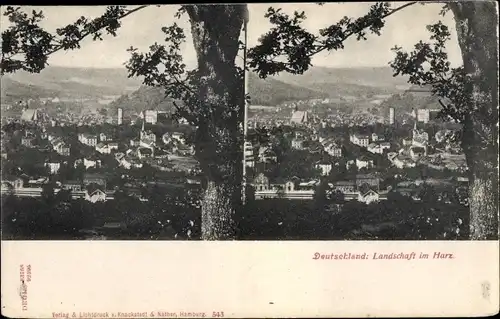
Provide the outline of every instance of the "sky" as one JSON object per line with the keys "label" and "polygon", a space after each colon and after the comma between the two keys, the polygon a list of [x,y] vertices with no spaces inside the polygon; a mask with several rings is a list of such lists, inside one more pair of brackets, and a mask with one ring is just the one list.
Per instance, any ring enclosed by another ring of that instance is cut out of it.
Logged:
{"label": "sky", "polygon": [[[332,67],[368,67],[387,66],[394,55],[390,49],[397,45],[409,50],[420,40],[427,40],[430,36],[425,26],[440,20],[452,29],[452,40],[448,42],[449,58],[453,65],[461,65],[460,52],[456,38],[454,21],[451,12],[444,17],[439,15],[442,4],[418,4],[409,7],[387,18],[381,37],[369,33],[367,41],[346,40],[344,50],[321,54],[313,58],[313,65]],[[50,65],[73,67],[122,67],[131,55],[126,51],[131,45],[144,52],[153,42],[164,43],[161,27],[176,22],[184,28],[188,37],[186,43],[182,49],[185,63],[189,66],[194,66],[196,62],[195,53],[191,41],[187,16],[177,19],[173,16],[179,5],[165,5],[163,6],[152,6],[139,11],[123,19],[117,36],[105,35],[103,41],[93,42],[90,38],[81,43],[81,49],[74,51],[59,52],[51,56],[48,61]],[[248,44],[251,47],[258,43],[259,37],[270,29],[270,24],[264,15],[268,7],[282,8],[285,12],[292,14],[294,10],[305,11],[307,18],[303,26],[310,31],[316,31],[338,21],[344,16],[355,17],[365,14],[373,3],[363,2],[353,3],[329,3],[322,6],[312,3],[281,3],[249,4]],[[81,16],[93,18],[101,15],[105,10],[105,6],[25,6],[26,11],[34,9],[44,11],[45,19],[41,25],[48,31],[54,32],[58,28],[74,22]],[[402,6],[404,2],[392,3],[392,7]],[[2,15],[1,28],[4,28],[7,24]]]}

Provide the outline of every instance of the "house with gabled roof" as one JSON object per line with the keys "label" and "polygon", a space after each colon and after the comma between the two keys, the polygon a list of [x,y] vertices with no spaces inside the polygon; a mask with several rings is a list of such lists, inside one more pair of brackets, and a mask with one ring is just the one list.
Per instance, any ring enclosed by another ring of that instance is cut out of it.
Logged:
{"label": "house with gabled roof", "polygon": [[373,202],[378,202],[380,198],[379,197],[379,192],[374,189],[367,184],[363,184],[358,189],[358,201],[364,203],[369,204]]}
{"label": "house with gabled roof", "polygon": [[88,184],[85,188],[85,200],[89,201],[93,203],[105,201],[107,196],[103,186],[96,183],[90,183],[92,184]]}
{"label": "house with gabled roof", "polygon": [[22,179],[14,176],[6,176],[2,178],[1,183],[2,184],[1,187],[3,189],[18,189],[23,188],[24,182]]}
{"label": "house with gabled roof", "polygon": [[253,179],[252,184],[253,188],[254,187],[256,191],[265,191],[269,190],[269,178],[262,173],[260,173]]}

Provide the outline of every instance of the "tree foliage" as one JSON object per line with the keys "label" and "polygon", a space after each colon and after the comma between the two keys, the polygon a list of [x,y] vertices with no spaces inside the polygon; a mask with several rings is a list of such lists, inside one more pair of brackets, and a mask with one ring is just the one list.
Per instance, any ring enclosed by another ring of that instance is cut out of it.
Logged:
{"label": "tree foliage", "polygon": [[2,74],[14,72],[20,70],[37,73],[44,69],[48,65],[47,60],[50,55],[61,50],[70,50],[79,49],[81,41],[90,36],[95,40],[101,40],[104,32],[113,36],[121,26],[120,19],[146,7],[142,6],[128,11],[125,6],[108,6],[104,14],[92,20],[82,16],[73,23],[57,29],[56,34],[52,34],[41,27],[39,23],[45,18],[43,12],[34,10],[29,14],[16,7],[8,6],[4,13],[11,25],[2,32],[2,49],[1,70]]}
{"label": "tree foliage", "polygon": [[366,40],[367,32],[379,35],[385,24],[385,18],[415,3],[411,2],[394,9],[387,2],[379,2],[372,5],[366,14],[357,18],[351,18],[346,16],[336,23],[320,30],[318,35],[309,32],[301,24],[306,18],[305,12],[294,12],[293,16],[283,13],[282,9],[269,8],[265,16],[274,27],[259,39],[260,43],[248,51],[249,61],[249,66],[262,78],[282,72],[288,72],[294,74],[302,74],[312,66],[311,60],[314,55],[324,51],[335,51],[344,49],[344,41],[353,36],[358,40]]}

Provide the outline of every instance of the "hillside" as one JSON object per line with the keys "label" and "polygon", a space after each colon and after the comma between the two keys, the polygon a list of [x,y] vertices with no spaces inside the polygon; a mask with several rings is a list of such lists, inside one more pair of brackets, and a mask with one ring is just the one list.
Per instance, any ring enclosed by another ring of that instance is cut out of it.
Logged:
{"label": "hillside", "polygon": [[401,94],[395,94],[386,100],[378,107],[381,112],[389,112],[389,108],[391,107],[395,108],[396,113],[401,114],[407,114],[411,113],[415,109],[441,109],[439,102],[438,103],[439,98],[428,93],[423,94],[423,90],[416,91],[421,93],[415,94],[412,88],[412,90],[405,91],[405,92]]}
{"label": "hillside", "polygon": [[104,69],[82,68],[52,67],[48,67],[37,74],[30,73],[22,71],[2,76],[2,97],[12,96],[21,97],[60,97],[83,98],[100,98],[106,96],[118,96],[126,92],[136,90],[140,85],[140,79],[128,79],[126,69]]}
{"label": "hillside", "polygon": [[302,75],[294,75],[286,73],[281,73],[273,78],[288,84],[292,84],[308,88],[327,93],[332,97],[336,97],[344,95],[389,94],[402,92],[408,88],[407,79],[404,77],[394,77],[391,67],[371,67],[349,68],[312,67]]}
{"label": "hillside", "polygon": [[251,99],[251,103],[255,105],[260,105],[273,106],[289,101],[322,98],[327,98],[328,94],[320,91],[297,85],[287,83],[271,78],[261,79],[256,75],[252,73],[249,73],[248,88]]}
{"label": "hillside", "polygon": [[55,96],[58,92],[54,90],[48,89],[35,85],[22,83],[7,77],[2,77],[0,82],[1,92],[1,99],[3,103],[9,103],[16,102],[19,100],[28,98],[36,98],[40,97],[45,98]]}
{"label": "hillside", "polygon": [[173,108],[172,100],[164,98],[164,90],[160,88],[154,87],[141,86],[139,89],[129,94],[122,95],[117,99],[109,104],[108,108],[114,111],[119,107],[123,108],[126,112],[140,112],[146,109],[151,109],[172,112]]}

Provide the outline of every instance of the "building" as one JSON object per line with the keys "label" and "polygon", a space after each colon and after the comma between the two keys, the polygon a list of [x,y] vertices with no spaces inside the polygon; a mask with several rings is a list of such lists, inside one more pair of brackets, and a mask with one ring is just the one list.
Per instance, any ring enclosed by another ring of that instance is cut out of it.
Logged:
{"label": "building", "polygon": [[178,124],[187,125],[189,124],[189,122],[186,118],[180,117],[181,118],[177,118],[177,120]]}
{"label": "building", "polygon": [[406,156],[398,154],[395,155],[397,156],[391,157],[389,159],[396,167],[400,169],[407,168],[411,168],[416,166],[416,164],[412,159],[411,161],[411,157]]}
{"label": "building", "polygon": [[102,143],[98,143],[95,148],[97,152],[98,152],[102,154],[110,154],[110,150],[107,146],[107,145],[101,142]]}
{"label": "building", "polygon": [[69,190],[73,192],[81,192],[82,190],[82,185],[80,182],[76,181],[68,181],[62,184],[62,189]]}
{"label": "building", "polygon": [[321,175],[324,176],[328,176],[330,173],[333,167],[332,163],[323,162],[319,162],[315,164],[315,168],[321,170]]}
{"label": "building", "polygon": [[304,139],[300,138],[293,138],[291,142],[291,146],[293,149],[302,150],[304,149]]}
{"label": "building", "polygon": [[83,164],[86,169],[93,168],[97,168],[101,167],[101,161],[98,159],[90,159],[84,158],[83,160]]}
{"label": "building", "polygon": [[139,159],[147,158],[151,158],[154,157],[154,153],[152,149],[151,148],[147,148],[141,147],[137,149],[137,155]]}
{"label": "building", "polygon": [[93,203],[106,201],[107,197],[106,193],[99,185],[91,184],[86,187],[85,192],[85,200],[89,201]]}
{"label": "building", "polygon": [[341,157],[342,155],[342,149],[337,143],[333,142],[329,142],[324,144],[323,143],[325,152],[334,157]]}
{"label": "building", "polygon": [[39,120],[40,118],[39,113],[37,109],[33,109],[25,108],[22,112],[21,117],[21,121],[30,122],[35,122]]}
{"label": "building", "polygon": [[123,123],[123,110],[122,108],[118,108],[117,113],[118,111],[117,116],[117,123],[118,125],[122,125]]}
{"label": "building", "polygon": [[144,131],[141,131],[140,139],[141,141],[146,143],[149,144],[149,142],[157,143],[156,142],[156,136],[153,132],[148,130],[149,131],[142,130]]}
{"label": "building", "polygon": [[356,189],[356,183],[353,181],[336,181],[338,182],[328,184],[333,191],[339,191],[343,193],[343,194],[350,193],[354,193]]}
{"label": "building", "polygon": [[174,132],[171,134],[171,138],[182,144],[184,144],[186,143],[186,139],[184,134],[180,132]]}
{"label": "building", "polygon": [[109,142],[111,143],[107,143],[108,150],[109,148],[110,150],[111,151],[118,150],[119,146],[119,144],[115,142]]}
{"label": "building", "polygon": [[99,141],[101,142],[105,142],[112,139],[104,133],[100,133],[99,136]]}
{"label": "building", "polygon": [[360,188],[358,192],[358,201],[367,204],[369,204],[373,202],[378,202],[380,198],[379,193],[375,190],[365,185],[365,186]]}
{"label": "building", "polygon": [[255,162],[253,146],[251,142],[250,141],[246,141],[244,144],[244,150],[245,166],[248,167],[255,167]]}
{"label": "building", "polygon": [[121,156],[117,157],[117,161],[118,161],[120,166],[124,167],[125,169],[138,168],[142,168],[143,166],[143,164],[138,160],[134,158],[132,158],[124,154]]}
{"label": "building", "polygon": [[362,147],[366,147],[369,145],[370,139],[368,135],[355,134],[351,134],[353,135],[350,135],[350,142],[354,144]]}
{"label": "building", "polygon": [[358,189],[364,185],[368,185],[368,186],[377,190],[379,189],[380,179],[374,174],[359,174],[357,175],[356,176],[356,186]]}
{"label": "building", "polygon": [[370,143],[367,148],[368,151],[374,154],[383,154],[385,150],[387,150],[391,148],[390,143],[386,142],[381,142],[383,143]]}
{"label": "building", "polygon": [[367,168],[372,168],[374,163],[373,164],[373,160],[366,158],[362,157],[360,158],[356,158],[356,165],[358,169]]}
{"label": "building", "polygon": [[265,191],[269,190],[270,185],[269,183],[269,179],[262,173],[261,173],[257,175],[252,182],[252,185],[256,191]]}
{"label": "building", "polygon": [[54,149],[59,155],[66,156],[70,156],[71,152],[71,149],[69,145],[62,141],[55,144],[54,145]]}
{"label": "building", "polygon": [[307,124],[309,120],[307,111],[299,111],[297,107],[292,114],[290,121],[290,124],[296,124],[300,125]]}
{"label": "building", "polygon": [[440,110],[438,109],[418,109],[416,113],[416,120],[420,122],[427,123],[431,120],[435,119]]}
{"label": "building", "polygon": [[393,125],[395,122],[395,112],[394,108],[391,107],[389,110],[389,125]]}
{"label": "building", "polygon": [[98,174],[92,174],[86,173],[83,179],[83,185],[86,186],[93,184],[99,185],[104,191],[106,188],[106,181],[104,177],[102,175]]}
{"label": "building", "polygon": [[146,123],[155,124],[158,122],[158,111],[154,110],[146,110],[145,112],[144,110],[144,114],[143,118]]}
{"label": "building", "polygon": [[244,154],[245,158],[253,158],[254,154],[252,143],[250,141],[246,141],[244,144]]}
{"label": "building", "polygon": [[379,145],[379,146],[382,150],[382,154],[385,150],[389,150],[391,148],[391,144],[388,142],[381,142]]}
{"label": "building", "polygon": [[131,139],[130,142],[130,146],[132,147],[136,147],[140,146],[141,142],[140,144],[140,139]]}
{"label": "building", "polygon": [[313,191],[316,189],[320,182],[319,180],[309,180],[311,181],[301,182],[298,185],[298,189],[295,190],[297,191]]}
{"label": "building", "polygon": [[1,183],[1,188],[4,189],[14,189],[14,190],[23,188],[24,184],[23,180],[22,179],[17,177],[11,176],[12,177],[8,177],[2,178]]}
{"label": "building", "polygon": [[49,168],[50,175],[51,174],[57,174],[61,166],[61,163],[57,162],[47,162],[46,164],[45,162],[45,167]]}
{"label": "building", "polygon": [[245,166],[247,167],[251,167],[251,168],[255,167],[255,161],[253,157],[250,157],[245,159]]}
{"label": "building", "polygon": [[89,146],[94,147],[97,145],[98,141],[98,137],[95,135],[93,135],[84,133],[78,135],[78,139],[81,143]]}
{"label": "building", "polygon": [[33,147],[35,143],[35,139],[31,137],[22,137],[21,140],[21,144],[26,147]]}
{"label": "building", "polygon": [[293,181],[287,181],[275,180],[271,185],[272,188],[276,190],[282,190],[285,192],[291,192],[295,191],[295,185]]}
{"label": "building", "polygon": [[276,162],[277,161],[277,157],[273,150],[267,147],[261,146],[259,149],[258,154],[258,158],[259,162],[264,163]]}
{"label": "building", "polygon": [[111,154],[112,151],[118,149],[118,143],[98,143],[95,148],[97,152],[101,153],[102,154]]}

